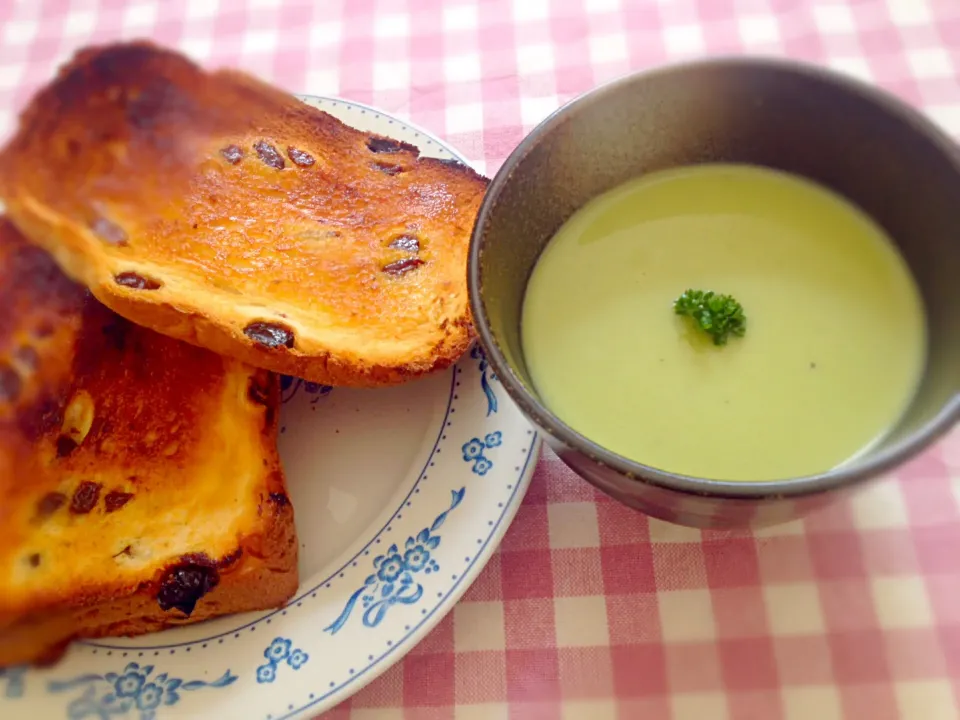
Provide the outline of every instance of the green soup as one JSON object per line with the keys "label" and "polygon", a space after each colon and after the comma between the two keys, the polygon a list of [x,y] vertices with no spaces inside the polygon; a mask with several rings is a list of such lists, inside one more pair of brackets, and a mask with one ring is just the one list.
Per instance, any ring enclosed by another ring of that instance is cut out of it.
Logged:
{"label": "green soup", "polygon": [[[751,166],[715,164],[680,168],[646,175],[594,199],[570,218],[546,247],[530,278],[523,307],[521,336],[528,371],[543,402],[569,426],[601,445],[630,459],[671,472],[720,480],[765,481],[818,473],[846,463],[880,440],[902,414],[915,391],[925,358],[926,331],[921,298],[906,264],[881,228],[862,212],[832,192],[796,176]],[[689,287],[729,294],[741,303],[747,319],[746,334],[718,347],[688,319],[673,312],[673,301]]]}

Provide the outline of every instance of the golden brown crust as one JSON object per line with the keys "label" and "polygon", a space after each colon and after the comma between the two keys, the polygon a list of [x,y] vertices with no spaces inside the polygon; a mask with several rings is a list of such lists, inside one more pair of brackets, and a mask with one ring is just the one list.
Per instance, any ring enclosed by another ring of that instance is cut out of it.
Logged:
{"label": "golden brown crust", "polygon": [[29,245],[7,220],[0,220],[0,306],[10,310],[0,315],[0,666],[51,658],[72,638],[119,633],[134,634],[223,614],[278,606],[296,590],[297,549],[293,519],[276,445],[280,385],[275,375],[134,325],[111,312],[64,276],[46,253]]}
{"label": "golden brown crust", "polygon": [[52,252],[64,269],[111,309],[141,325],[264,368],[328,384],[370,386],[398,383],[454,363],[473,340],[466,285],[468,241],[487,181],[461,164],[420,157],[416,147],[352,129],[330,116],[248,76],[232,71],[204,72],[180,55],[140,42],[82,50],[34,99],[22,115],[19,131],[0,155],[0,192],[13,219],[32,240]]}

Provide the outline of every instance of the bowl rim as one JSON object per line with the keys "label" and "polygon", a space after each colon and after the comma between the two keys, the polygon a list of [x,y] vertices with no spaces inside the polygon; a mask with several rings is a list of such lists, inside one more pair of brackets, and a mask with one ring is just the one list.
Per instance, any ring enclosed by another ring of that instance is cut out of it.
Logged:
{"label": "bowl rim", "polygon": [[791,59],[751,55],[722,55],[663,64],[623,75],[601,84],[573,98],[556,109],[530,131],[504,161],[487,188],[472,230],[468,260],[468,284],[469,300],[479,340],[494,371],[514,402],[549,437],[632,480],[672,491],[704,497],[751,499],[797,497],[832,491],[874,478],[905,463],[947,433],[960,419],[960,387],[956,390],[931,419],[902,439],[859,464],[839,466],[823,473],[766,481],[733,481],[696,477],[662,470],[627,458],[605,448],[573,429],[550,410],[528,389],[507,360],[491,330],[487,316],[480,260],[485,229],[503,191],[518,165],[541,141],[580,107],[598,102],[636,82],[655,76],[682,73],[709,67],[727,67],[735,70],[763,68],[802,75],[860,96],[881,111],[887,112],[934,144],[952,164],[960,178],[960,147],[928,117],[895,96],[871,84],[816,64]]}

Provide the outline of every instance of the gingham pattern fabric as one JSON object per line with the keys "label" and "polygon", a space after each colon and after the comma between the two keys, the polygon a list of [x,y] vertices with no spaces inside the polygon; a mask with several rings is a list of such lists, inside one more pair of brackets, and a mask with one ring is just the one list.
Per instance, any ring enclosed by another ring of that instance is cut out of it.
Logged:
{"label": "gingham pattern fabric", "polygon": [[[925,455],[850,501],[808,519],[755,534],[694,531],[647,519],[600,496],[545,451],[528,496],[497,554],[455,610],[410,655],[325,718],[329,720],[549,720],[560,718],[664,720],[953,720],[960,717],[960,442],[959,430]],[[953,134],[960,136],[960,0],[574,0],[568,1],[368,0],[276,2],[269,0],[72,0],[1,0],[0,5],[0,137],[12,130],[16,111],[78,45],[122,38],[151,37],[208,64],[240,66],[292,91],[341,96],[377,106],[442,135],[491,175],[526,132],[561,103],[603,81],[653,64],[707,54],[745,53],[786,55],[827,65],[883,86],[924,110]]]}

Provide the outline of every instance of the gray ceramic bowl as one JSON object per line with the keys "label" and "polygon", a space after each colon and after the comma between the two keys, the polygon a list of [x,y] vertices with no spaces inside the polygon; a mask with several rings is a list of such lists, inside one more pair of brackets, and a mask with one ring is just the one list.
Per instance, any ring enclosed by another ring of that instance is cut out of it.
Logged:
{"label": "gray ceramic bowl", "polygon": [[[507,392],[531,420],[543,430],[549,444],[575,472],[616,499],[659,518],[697,527],[742,527],[787,521],[902,463],[947,431],[960,417],[960,153],[948,138],[917,112],[880,91],[818,68],[766,59],[724,58],[666,67],[626,77],[582,95],[547,118],[516,148],[491,183],[475,225],[469,264],[470,298],[482,345]],[[540,252],[562,223],[589,199],[633,177],[666,167],[715,161],[744,162],[773,167],[811,178],[851,199],[881,223],[898,244],[920,286],[926,307],[929,337],[928,359],[921,386],[907,413],[886,441],[855,463],[824,474],[768,483],[735,483],[683,476],[652,468],[607,451],[567,426],[539,401],[526,370],[520,342],[521,307],[527,281]]]}

